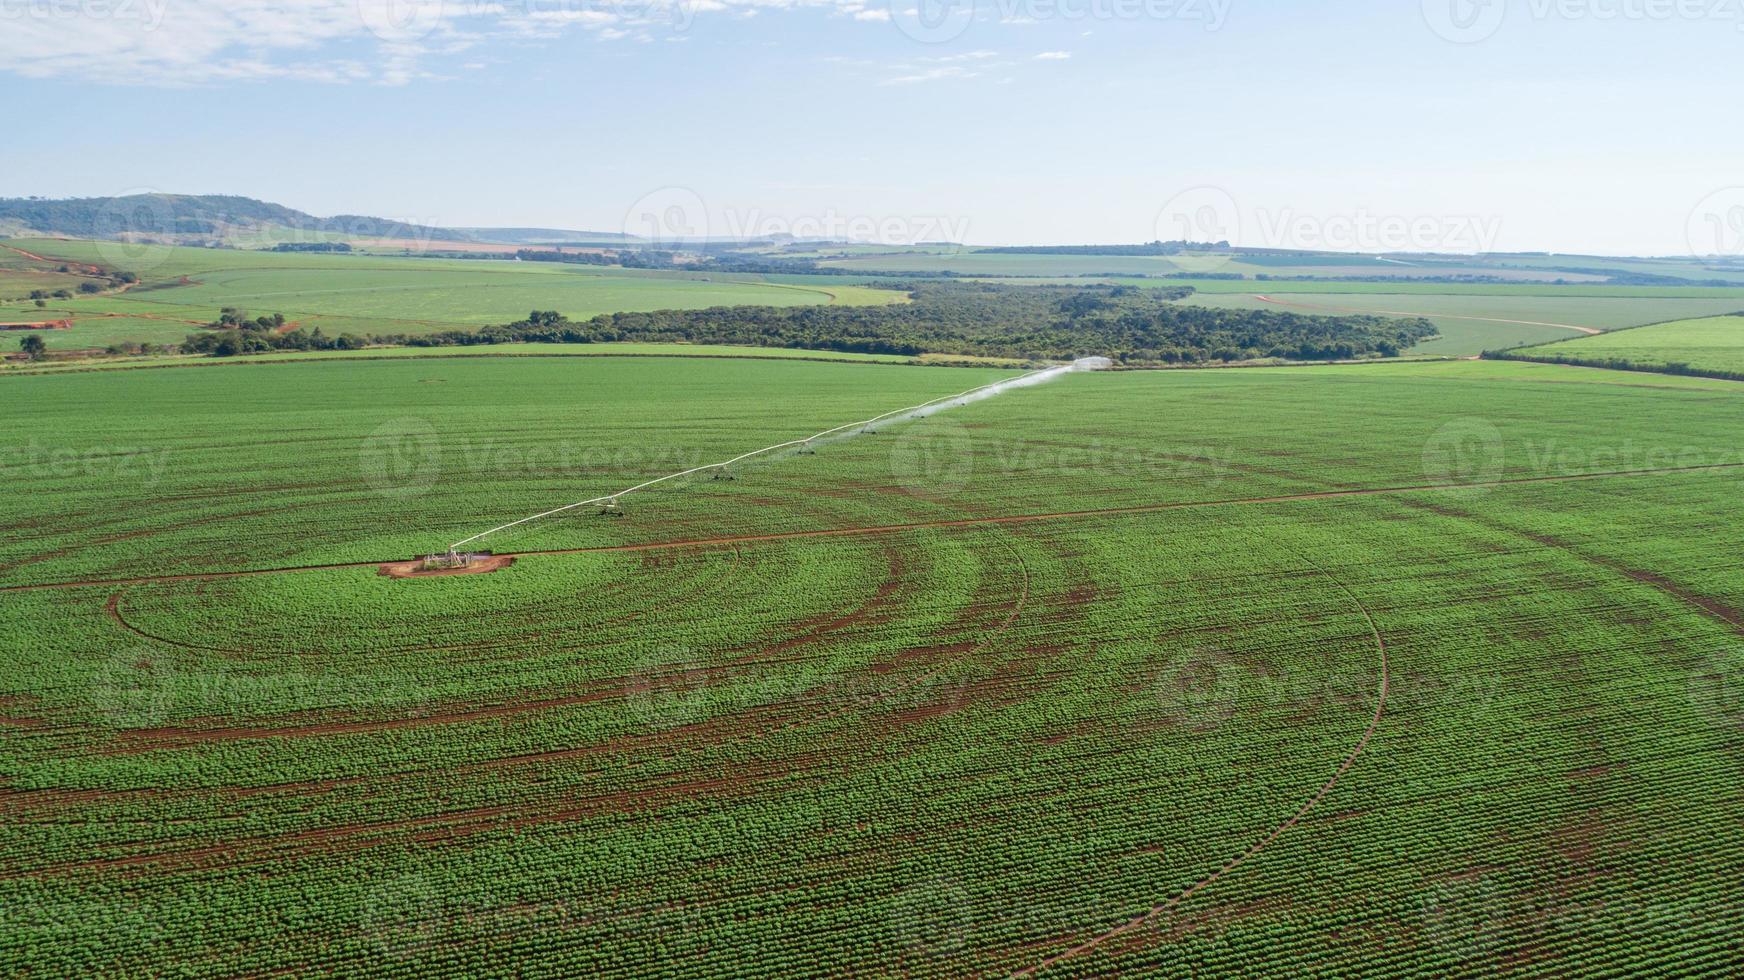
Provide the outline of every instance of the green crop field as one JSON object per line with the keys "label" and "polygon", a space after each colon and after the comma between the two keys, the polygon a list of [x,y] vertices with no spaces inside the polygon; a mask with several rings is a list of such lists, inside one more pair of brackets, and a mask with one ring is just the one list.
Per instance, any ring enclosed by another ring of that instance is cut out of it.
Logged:
{"label": "green crop field", "polygon": [[515,564],[490,574],[402,581],[377,570],[508,520],[1005,377],[1014,371],[763,360],[476,356],[299,362],[2,377],[0,540],[0,970],[9,975],[318,974],[632,976],[1589,975],[1738,974],[1744,702],[1744,575],[1728,542],[1744,517],[1743,385],[1719,380],[1492,361],[1076,374],[748,466],[625,498],[619,518],[584,509],[487,540]]}
{"label": "green crop field", "polygon": [[536,309],[552,309],[578,320],[605,313],[738,305],[878,304],[904,301],[903,293],[860,285],[850,277],[731,277],[519,262],[260,252],[30,239],[11,244],[50,259],[87,263],[141,275],[143,285],[118,293],[49,301],[46,309],[19,302],[0,303],[0,322],[73,319],[73,328],[45,335],[52,350],[99,348],[122,342],[178,343],[193,325],[215,321],[222,307],[239,307],[255,315],[283,313],[291,323],[335,335],[348,332],[417,334],[511,322]]}
{"label": "green crop field", "polygon": [[[1603,283],[1598,275],[1566,275],[1565,282],[1531,281],[1546,268],[1573,266],[1620,274],[1635,273],[1686,277],[1694,281],[1744,279],[1688,261],[1507,256],[1465,266],[1373,262],[1375,268],[1359,267],[1355,258],[1332,255],[1289,256],[1240,254],[1224,259],[1177,260],[1170,257],[1014,253],[929,249],[909,251],[865,250],[823,259],[824,266],[872,271],[947,271],[1001,282],[1079,283],[1101,281],[1152,288],[1194,287],[1193,304],[1230,308],[1293,309],[1303,313],[1397,313],[1426,316],[1442,334],[1413,348],[1412,354],[1457,356],[1558,340],[1576,333],[1575,326],[1604,331],[1676,319],[1724,314],[1744,309],[1744,287],[1716,285],[1632,285]],[[1409,276],[1462,275],[1514,278],[1515,282],[1412,282]],[[1244,278],[1159,278],[1165,276],[1190,276],[1195,270],[1240,275]],[[1400,281],[1340,281],[1336,276],[1371,277],[1397,275]],[[1313,277],[1258,280],[1257,275]]]}
{"label": "green crop field", "polygon": [[955,250],[868,251],[822,259],[821,266],[881,273],[946,271],[975,276],[1003,276],[1189,275],[1208,272],[1249,276],[1376,277],[1406,279],[1449,275],[1483,276],[1527,282],[1603,282],[1603,274],[1549,272],[1535,268],[1481,262],[1416,264],[1364,255],[1305,254],[1298,256],[1223,254],[1178,256],[1012,253],[967,248]]}
{"label": "green crop field", "polygon": [[1079,253],[1067,251],[1000,251],[972,247],[925,247],[836,247],[794,250],[786,253],[816,259],[826,266],[872,272],[949,272],[979,276],[1162,276],[1210,273],[1306,280],[1349,278],[1412,280],[1430,277],[1480,277],[1493,281],[1485,285],[1546,286],[1576,284],[1601,284],[1614,277],[1645,276],[1687,280],[1693,288],[1709,283],[1733,283],[1744,287],[1744,272],[1735,265],[1692,259],[1635,259],[1572,255],[1498,254],[1464,257],[1395,253],[1384,255],[1342,252],[1280,252],[1237,248],[1233,251],[1179,255],[1130,255]]}
{"label": "green crop field", "polygon": [[[955,367],[981,360],[994,367],[1023,367],[1023,362],[924,355],[920,357],[799,349],[696,344],[615,342],[591,344],[525,343],[510,345],[436,347],[375,347],[352,351],[280,351],[250,356],[245,364],[274,364],[291,362],[395,359],[436,360],[459,358],[580,357],[728,358],[762,360],[800,360],[895,364],[948,364]],[[201,355],[133,355],[55,362],[18,361],[0,366],[0,375],[24,375],[81,373],[116,370],[139,370],[178,367],[223,367],[237,363]]]}
{"label": "green crop field", "polygon": [[[69,267],[66,272],[60,271],[63,263],[0,244],[0,304],[23,301],[36,291],[51,293],[63,290],[76,293],[83,283],[97,281],[92,277],[80,273],[86,270]],[[10,317],[0,316],[0,321],[10,321]]]}
{"label": "green crop field", "polygon": [[1492,295],[1413,293],[1317,293],[1310,295],[1271,291],[1268,283],[1248,294],[1197,293],[1188,300],[1198,305],[1251,309],[1287,309],[1308,314],[1334,315],[1357,312],[1425,316],[1439,328],[1440,336],[1416,345],[1411,354],[1466,355],[1529,344],[1540,344],[1580,335],[1583,330],[1609,331],[1677,318],[1730,313],[1744,304],[1744,296],[1702,298],[1567,295],[1541,288],[1539,295],[1500,294]]}
{"label": "green crop field", "polygon": [[1711,317],[1660,323],[1572,341],[1540,345],[1518,352],[1521,357],[1594,365],[1629,365],[1652,370],[1678,366],[1697,372],[1744,377],[1744,315]]}

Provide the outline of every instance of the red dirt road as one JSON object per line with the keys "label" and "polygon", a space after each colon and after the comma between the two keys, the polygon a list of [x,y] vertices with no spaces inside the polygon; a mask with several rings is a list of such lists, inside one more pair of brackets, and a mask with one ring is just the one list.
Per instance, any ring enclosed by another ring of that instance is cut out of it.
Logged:
{"label": "red dirt road", "polygon": [[62,264],[74,269],[82,270],[84,274],[101,275],[102,271],[98,266],[50,258],[10,245],[0,244],[0,248],[4,248],[34,261],[52,264]]}

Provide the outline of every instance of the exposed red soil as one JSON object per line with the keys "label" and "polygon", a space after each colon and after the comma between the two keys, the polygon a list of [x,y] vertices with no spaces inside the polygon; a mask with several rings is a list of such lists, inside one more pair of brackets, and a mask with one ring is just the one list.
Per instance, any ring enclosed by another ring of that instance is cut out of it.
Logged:
{"label": "exposed red soil", "polygon": [[112,312],[79,317],[82,319],[109,319],[113,318],[138,319],[185,324],[195,326],[208,326],[208,322],[197,320],[156,314],[136,312],[120,313]]}
{"label": "exposed red soil", "polygon": [[32,260],[48,263],[52,263],[56,261],[11,245],[5,244],[0,244],[0,248],[4,248],[21,255]]}
{"label": "exposed red soil", "polygon": [[696,780],[676,780],[619,792],[534,801],[527,807],[490,805],[381,821],[344,824],[168,851],[110,856],[68,862],[24,873],[32,878],[61,873],[82,873],[100,869],[236,867],[257,864],[268,864],[313,854],[331,854],[373,846],[385,839],[410,837],[416,840],[446,840],[487,831],[523,829],[553,823],[570,822],[606,814],[656,811],[692,801],[702,793],[733,798],[760,792],[767,783],[789,781],[795,768],[817,768],[826,762],[821,759],[773,761],[720,776]]}
{"label": "exposed red soil", "polygon": [[1387,645],[1370,611],[1349,587],[1328,572],[1308,555],[1299,555],[1350,599],[1364,617],[1379,654],[1379,690],[1374,712],[1364,732],[1344,760],[1313,796],[1267,835],[1208,875],[1166,901],[1153,906],[1150,910],[1069,949],[1014,973],[1013,977],[1027,977],[1062,961],[1085,954],[1151,923],[1225,877],[1301,822],[1332,790],[1365,750],[1374,735],[1385,712],[1391,681]]}
{"label": "exposed red soil", "polygon": [[32,322],[14,322],[0,323],[0,330],[11,331],[46,330],[63,330],[70,329],[73,321],[66,319]]}
{"label": "exposed red soil", "polygon": [[845,614],[828,613],[805,621],[800,633],[771,646],[759,648],[756,659],[760,660],[805,646],[817,640],[867,621],[876,610],[889,604],[904,580],[905,568],[902,555],[896,548],[886,545],[882,551],[887,563],[887,574],[870,597]]}
{"label": "exposed red soil", "polygon": [[1031,583],[1027,567],[1017,553],[1012,551],[1021,573],[1020,592],[1008,603],[1005,617],[978,642],[970,646],[948,645],[909,651],[911,657],[934,656],[951,656],[946,665],[918,675],[903,682],[879,689],[865,698],[811,717],[791,722],[779,730],[826,721],[875,705],[893,696],[934,680],[943,675],[951,662],[972,659],[1005,634],[1024,610],[1030,596]]}
{"label": "exposed red soil", "polygon": [[57,265],[64,265],[73,270],[77,270],[81,274],[91,276],[101,276],[105,274],[103,269],[99,266],[65,260],[53,259],[10,245],[0,245],[0,248],[4,248],[34,261]]}
{"label": "exposed red soil", "polygon": [[137,751],[179,747],[214,742],[283,737],[314,737],[326,735],[357,734],[421,727],[436,724],[447,724],[499,719],[532,712],[580,705],[622,696],[623,688],[612,687],[571,695],[488,706],[466,708],[410,717],[353,721],[333,721],[296,726],[240,726],[221,728],[166,727],[130,730],[120,734]]}
{"label": "exposed red soil", "polygon": [[1520,529],[1445,505],[1429,507],[1440,515],[1471,521],[1500,532],[1518,535],[1546,547],[1562,552],[1587,563],[1611,570],[1637,582],[1648,585],[1697,609],[1705,615],[1728,625],[1736,633],[1744,637],[1744,611],[1715,598],[1695,593],[1657,572],[1635,568],[1619,561],[1590,553],[1550,534]]}
{"label": "exposed red soil", "polygon": [[[489,720],[625,697],[657,679],[651,678],[618,678],[587,691],[487,706],[454,706],[433,713],[401,718],[348,720],[341,719],[295,724],[203,727],[181,725],[129,731],[121,734],[124,753],[178,748],[202,743],[271,738],[300,738],[362,733]],[[901,581],[903,569],[897,549],[886,547],[889,575],[874,595],[844,615],[835,613],[804,622],[799,632],[727,664],[686,672],[688,681],[698,685],[717,682],[738,667],[767,660],[772,653],[791,650],[863,621],[875,607],[888,602]],[[122,593],[116,592],[105,609],[120,624],[139,635],[147,636],[124,621],[116,607]]]}
{"label": "exposed red soil", "polygon": [[516,558],[511,555],[495,555],[469,562],[461,567],[425,569],[422,560],[386,563],[379,566],[379,575],[401,579],[487,574],[506,569],[514,564]]}
{"label": "exposed red soil", "polygon": [[0,695],[0,726],[19,728],[45,728],[50,722],[34,715],[14,714],[6,714],[20,710],[34,711],[39,703],[34,696],[20,695]]}

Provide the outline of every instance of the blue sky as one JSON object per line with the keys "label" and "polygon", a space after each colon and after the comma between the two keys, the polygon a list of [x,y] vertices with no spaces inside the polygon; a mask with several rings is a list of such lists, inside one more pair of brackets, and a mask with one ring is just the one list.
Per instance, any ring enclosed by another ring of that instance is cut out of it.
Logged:
{"label": "blue sky", "polygon": [[1184,220],[1254,245],[1354,249],[1525,249],[1683,255],[1710,225],[1724,233],[1744,205],[1744,130],[1734,118],[1744,80],[1744,0],[1368,0],[1314,4],[1281,0],[963,0],[919,10],[904,0],[0,0],[0,89],[18,122],[0,150],[0,195],[95,196],[141,190],[247,194],[321,214],[358,212],[447,225],[538,225],[617,231],[679,201],[688,228],[714,233],[839,229],[890,241],[955,237],[979,243],[1108,242],[1170,237]]}

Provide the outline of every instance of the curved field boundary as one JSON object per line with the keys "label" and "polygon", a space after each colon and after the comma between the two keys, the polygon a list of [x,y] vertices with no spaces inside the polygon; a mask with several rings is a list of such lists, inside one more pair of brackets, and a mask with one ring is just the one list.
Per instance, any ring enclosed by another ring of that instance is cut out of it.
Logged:
{"label": "curved field boundary", "polygon": [[1254,295],[1255,300],[1276,305],[1349,314],[1359,314],[1453,319],[1471,321],[1538,326],[1570,330],[1589,335],[1599,335],[1605,331],[1594,328],[1569,324],[1451,314],[1429,313],[1383,310],[1367,310],[1282,300],[1264,295]]}
{"label": "curved field boundary", "polygon": [[[1487,481],[1330,490],[1262,497],[1189,501],[1084,510],[953,519],[886,525],[819,529],[744,535],[505,553],[514,558],[621,552],[637,552],[821,538],[897,534],[915,530],[1029,523],[1243,505],[1258,505],[1357,497],[1647,476],[1726,471],[1744,468],[1744,462],[1517,478]],[[106,586],[120,586],[175,582],[194,582],[290,573],[355,569],[376,569],[399,558],[349,562],[147,576],[76,580],[0,586],[0,593]]]}
{"label": "curved field boundary", "polygon": [[1326,797],[1366,749],[1384,715],[1390,688],[1390,669],[1387,646],[1371,612],[1351,589],[1310,556],[1295,551],[1298,557],[1309,564],[1350,599],[1364,618],[1379,655],[1379,685],[1376,707],[1362,735],[1334,772],[1307,801],[1268,834],[1212,872],[1167,900],[1155,905],[1147,911],[1072,948],[1044,959],[1034,965],[1014,973],[1012,977],[1028,977],[1065,960],[1091,952],[1109,941],[1142,927],[1180,905],[1234,871],[1297,825],[1308,813]]}

